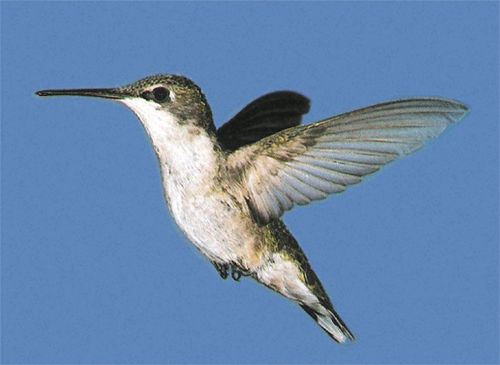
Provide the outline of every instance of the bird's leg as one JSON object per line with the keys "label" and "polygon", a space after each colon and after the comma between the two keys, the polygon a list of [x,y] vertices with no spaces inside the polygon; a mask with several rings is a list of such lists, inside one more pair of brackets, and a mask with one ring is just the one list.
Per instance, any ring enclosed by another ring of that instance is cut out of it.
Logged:
{"label": "bird's leg", "polygon": [[249,276],[252,274],[248,271],[246,271],[239,268],[234,265],[231,265],[231,276],[233,280],[238,281],[239,281],[242,276]]}
{"label": "bird's leg", "polygon": [[215,267],[219,274],[222,279],[227,279],[228,275],[229,265],[227,264],[221,264],[212,261],[212,263]]}
{"label": "bird's leg", "polygon": [[234,267],[232,267],[231,276],[233,280],[237,281],[241,280],[240,279],[242,275],[240,270],[234,269]]}

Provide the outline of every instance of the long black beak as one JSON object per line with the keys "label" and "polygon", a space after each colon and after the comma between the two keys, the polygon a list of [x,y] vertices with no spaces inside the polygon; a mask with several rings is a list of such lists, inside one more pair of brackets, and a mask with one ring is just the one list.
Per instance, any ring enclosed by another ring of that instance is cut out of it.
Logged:
{"label": "long black beak", "polygon": [[79,96],[94,97],[110,99],[122,99],[127,96],[124,92],[119,89],[113,88],[101,88],[97,89],[65,89],[45,90],[37,91],[35,95],[42,96]]}

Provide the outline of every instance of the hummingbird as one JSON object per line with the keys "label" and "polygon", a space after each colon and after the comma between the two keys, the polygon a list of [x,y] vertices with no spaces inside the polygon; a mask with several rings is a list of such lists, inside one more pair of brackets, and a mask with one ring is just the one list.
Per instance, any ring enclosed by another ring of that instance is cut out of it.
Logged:
{"label": "hummingbird", "polygon": [[309,112],[310,102],[307,97],[292,91],[276,91],[260,97],[250,103],[220,128],[215,127],[210,106],[200,87],[186,77],[172,74],[160,74],[147,77],[125,86],[112,88],[68,89],[44,90],[35,93],[39,96],[82,96],[109,99],[124,104],[136,114],[152,144],[159,164],[164,194],[172,216],[184,234],[213,265],[223,280],[230,275],[235,281],[244,276],[249,277],[296,303],[335,341],[341,343],[354,340],[354,336],[334,308],[333,304],[301,248],[282,220],[283,214],[290,209],[342,192],[392,161],[418,150],[428,140],[439,135],[450,125],[464,117],[468,110],[464,104],[450,99],[431,97],[389,101],[335,116],[307,125],[302,124],[302,117]]}

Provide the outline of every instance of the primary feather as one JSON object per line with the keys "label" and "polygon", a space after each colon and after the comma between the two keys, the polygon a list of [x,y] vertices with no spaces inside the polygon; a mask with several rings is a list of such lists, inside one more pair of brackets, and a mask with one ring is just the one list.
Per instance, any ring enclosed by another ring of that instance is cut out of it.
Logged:
{"label": "primary feather", "polygon": [[310,105],[309,99],[302,95],[291,91],[277,91],[262,96],[250,103],[230,120],[217,130],[217,138],[221,146],[228,151],[233,151],[241,147],[255,142],[263,138],[271,135],[284,129],[299,125],[303,115],[309,111]]}
{"label": "primary feather", "polygon": [[386,164],[418,149],[428,140],[440,134],[447,126],[463,117],[468,110],[463,104],[451,100],[436,98],[421,98],[417,99],[399,100],[376,105],[327,119],[313,124],[286,129],[236,151],[229,155],[228,160],[230,168],[242,170],[242,185],[246,187],[247,201],[252,211],[262,225],[280,216],[295,205],[303,205],[315,200],[322,199],[333,193],[340,193],[349,186],[361,182],[363,177],[378,170]]}

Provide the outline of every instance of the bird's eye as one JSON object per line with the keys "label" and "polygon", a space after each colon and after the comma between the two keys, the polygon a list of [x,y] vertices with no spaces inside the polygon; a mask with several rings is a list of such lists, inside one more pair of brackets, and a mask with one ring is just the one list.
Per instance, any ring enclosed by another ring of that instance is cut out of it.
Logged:
{"label": "bird's eye", "polygon": [[153,89],[153,91],[154,99],[159,102],[163,102],[169,100],[169,90],[164,87],[157,87]]}

